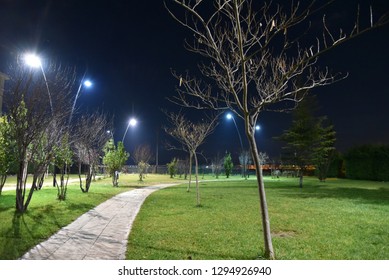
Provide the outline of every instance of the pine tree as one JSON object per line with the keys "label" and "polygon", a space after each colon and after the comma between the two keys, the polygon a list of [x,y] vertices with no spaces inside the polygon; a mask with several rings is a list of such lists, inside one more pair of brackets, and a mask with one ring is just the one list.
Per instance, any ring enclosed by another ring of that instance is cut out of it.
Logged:
{"label": "pine tree", "polygon": [[315,113],[317,109],[317,102],[313,95],[305,98],[293,112],[293,120],[289,129],[285,131],[281,136],[276,138],[286,143],[284,145],[283,159],[292,164],[296,165],[299,170],[299,176],[300,180],[299,185],[301,189],[303,185],[303,176],[308,165],[315,165],[318,170],[318,175],[320,180],[325,180],[332,154],[335,149],[334,146],[335,140],[335,132],[333,126],[331,125],[326,126],[325,123],[328,117],[315,117]]}
{"label": "pine tree", "polygon": [[224,159],[224,167],[226,176],[228,179],[230,175],[233,167],[233,163],[232,161],[231,154],[229,153],[227,153]]}

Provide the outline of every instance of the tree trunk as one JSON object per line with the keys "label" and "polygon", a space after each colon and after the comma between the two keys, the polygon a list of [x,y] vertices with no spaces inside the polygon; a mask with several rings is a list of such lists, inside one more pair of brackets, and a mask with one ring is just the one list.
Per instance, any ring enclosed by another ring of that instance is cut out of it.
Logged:
{"label": "tree trunk", "polygon": [[24,202],[26,187],[27,173],[28,163],[26,159],[23,159],[23,160],[19,162],[19,168],[17,174],[16,196],[16,210],[20,213],[24,213],[27,209],[27,204],[25,207]]}
{"label": "tree trunk", "polygon": [[254,164],[256,168],[256,172],[258,188],[259,196],[260,208],[260,212],[262,219],[262,223],[264,239],[265,253],[265,257],[269,259],[275,259],[275,256],[273,248],[272,241],[270,225],[270,220],[268,212],[268,208],[266,198],[265,190],[261,165],[258,151],[254,135],[254,133],[249,130],[248,125],[246,127],[246,135],[248,139]]}
{"label": "tree trunk", "polygon": [[81,178],[79,174],[80,180],[80,187],[83,193],[87,193],[89,190],[91,184],[92,178],[92,167],[89,165],[87,165],[86,168],[87,168],[87,172],[85,182],[85,188],[82,187]]}
{"label": "tree trunk", "polygon": [[302,188],[303,188],[303,175],[302,171],[300,171],[299,182],[299,187]]}
{"label": "tree trunk", "polygon": [[304,167],[302,166],[300,166],[299,181],[299,186],[302,190],[303,186],[303,181]]}
{"label": "tree trunk", "polygon": [[195,170],[196,186],[196,198],[198,208],[200,205],[201,207],[200,194],[198,178],[198,161],[196,153],[193,153],[195,160]]}
{"label": "tree trunk", "polygon": [[189,180],[187,190],[188,193],[190,190],[191,183],[192,171],[192,154],[190,151],[189,158]]}
{"label": "tree trunk", "polygon": [[[68,169],[66,164],[65,167],[61,170],[60,179],[60,184],[59,186],[57,185],[58,192],[57,195],[58,200],[63,201],[67,200],[66,199],[67,191],[67,187],[69,175]],[[66,177],[66,183],[65,180],[65,175]]]}
{"label": "tree trunk", "polygon": [[43,186],[45,177],[45,172],[42,173],[40,178],[38,178],[38,186],[37,184],[38,190],[41,190]]}
{"label": "tree trunk", "polygon": [[85,188],[85,192],[88,192],[91,185],[92,180],[93,176],[93,166],[89,165],[88,168],[88,172],[86,177]]}
{"label": "tree trunk", "polygon": [[113,187],[118,187],[118,177],[116,169],[111,175],[112,179],[112,183]]}
{"label": "tree trunk", "polygon": [[8,174],[1,174],[0,179],[0,195],[1,195],[3,187],[4,187],[6,181],[7,175]]}
{"label": "tree trunk", "polygon": [[82,170],[82,164],[80,161],[78,164],[78,172],[79,182],[80,186],[79,184],[81,190],[84,192],[83,186],[82,183],[82,174],[81,176]]}

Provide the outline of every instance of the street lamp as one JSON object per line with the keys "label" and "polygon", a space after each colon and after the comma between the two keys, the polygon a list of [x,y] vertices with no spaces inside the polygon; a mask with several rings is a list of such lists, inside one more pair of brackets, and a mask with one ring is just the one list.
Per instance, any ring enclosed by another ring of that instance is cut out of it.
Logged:
{"label": "street lamp", "polygon": [[89,80],[85,80],[85,78],[86,72],[85,72],[78,88],[73,104],[71,112],[69,119],[69,125],[70,125],[72,118],[76,103],[77,100],[81,91],[82,87],[83,86],[88,88],[92,86],[93,85],[91,81]]}
{"label": "street lamp", "polygon": [[126,130],[123,136],[122,142],[124,143],[124,140],[128,130],[130,126],[135,127],[137,123],[137,120],[135,118],[131,118],[128,123]]}
{"label": "street lamp", "polygon": [[239,131],[235,120],[232,114],[230,113],[229,113],[226,115],[227,119],[232,119],[235,125],[239,138],[241,146],[242,151],[244,150],[243,147],[242,139]]}
{"label": "street lamp", "polygon": [[31,67],[36,68],[40,68],[43,75],[47,90],[49,98],[50,106],[52,114],[54,113],[53,108],[51,95],[48,84],[46,76],[42,65],[40,57],[37,56],[37,55],[30,53],[24,55],[24,60],[25,64]]}

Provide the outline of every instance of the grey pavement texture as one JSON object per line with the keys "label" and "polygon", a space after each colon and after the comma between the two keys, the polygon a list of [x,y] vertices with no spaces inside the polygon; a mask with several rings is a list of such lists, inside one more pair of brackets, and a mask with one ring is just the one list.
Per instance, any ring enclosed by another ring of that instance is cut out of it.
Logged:
{"label": "grey pavement texture", "polygon": [[162,184],[158,185],[136,189],[120,194],[104,202],[81,216],[72,223],[61,229],[55,234],[45,241],[37,245],[21,257],[22,260],[107,260],[121,260],[125,259],[128,237],[132,227],[133,222],[143,203],[147,196],[156,191],[163,188],[175,185],[176,184]]}

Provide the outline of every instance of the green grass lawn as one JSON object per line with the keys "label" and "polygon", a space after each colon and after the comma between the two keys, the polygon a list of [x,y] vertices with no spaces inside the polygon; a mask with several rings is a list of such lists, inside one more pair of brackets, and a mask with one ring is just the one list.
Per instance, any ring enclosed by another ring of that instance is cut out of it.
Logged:
{"label": "green grass lawn", "polygon": [[69,187],[66,201],[59,201],[56,199],[57,189],[50,186],[43,187],[41,191],[35,191],[28,210],[25,214],[19,215],[15,213],[15,190],[5,190],[0,197],[0,259],[16,259],[20,257],[28,250],[46,239],[56,232],[62,227],[70,223],[84,213],[116,194],[136,188],[163,182],[173,182],[165,175],[154,175],[150,174],[142,183],[138,181],[138,175],[121,175],[119,179],[119,188],[112,187],[111,178],[102,179],[92,183],[89,193],[82,193],[78,185],[74,183],[68,185]]}
{"label": "green grass lawn", "polygon": [[[322,184],[315,178],[305,178],[303,190],[298,188],[298,179],[284,179],[276,180],[267,178],[265,182],[273,237],[273,243],[277,259],[389,259],[389,183],[335,179],[330,179]],[[172,187],[155,192],[147,199],[134,223],[129,239],[127,259],[261,259],[263,254],[263,242],[256,182],[252,180],[245,181],[223,181],[201,183],[202,207],[195,207],[196,201],[194,188],[189,194],[185,190],[185,186]]]}

